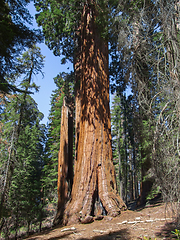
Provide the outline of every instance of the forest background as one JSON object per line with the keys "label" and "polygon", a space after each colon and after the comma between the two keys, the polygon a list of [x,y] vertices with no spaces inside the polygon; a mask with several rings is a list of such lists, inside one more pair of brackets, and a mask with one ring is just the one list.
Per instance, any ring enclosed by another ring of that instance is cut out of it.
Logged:
{"label": "forest background", "polygon": [[[153,197],[161,194],[164,201],[173,203],[174,215],[178,218],[180,196],[179,181],[179,118],[180,114],[179,89],[179,1],[160,1],[97,1],[97,5],[104,8],[102,12],[111,20],[108,31],[111,41],[109,52],[110,64],[109,68],[110,76],[110,90],[115,95],[112,105],[112,132],[113,160],[116,171],[116,177],[119,195],[127,205],[129,201],[137,200],[137,204],[145,204]],[[23,231],[30,231],[52,223],[52,218],[55,214],[57,203],[57,193],[58,155],[60,139],[61,110],[64,96],[74,98],[74,72],[62,72],[53,78],[56,87],[51,96],[51,106],[48,124],[42,124],[43,115],[38,109],[32,93],[38,91],[39,87],[36,84],[36,75],[43,74],[44,58],[37,44],[43,41],[42,33],[29,27],[31,20],[28,11],[28,1],[20,1],[2,1],[1,6],[1,81],[0,150],[0,187],[1,191],[0,208],[0,226],[1,236],[7,238],[14,233],[15,239]],[[59,55],[59,49],[48,40],[48,25],[39,18],[39,23],[43,28],[46,44],[53,50],[55,55]],[[67,46],[72,43],[64,42],[63,50],[65,49],[66,58],[61,59],[62,63],[66,63],[67,59],[71,60],[71,55],[66,53],[72,50]],[[35,1],[37,11],[41,12],[44,7],[40,1]],[[130,86],[132,94],[126,96],[125,92]],[[108,4],[113,7],[111,12],[105,11]]]}

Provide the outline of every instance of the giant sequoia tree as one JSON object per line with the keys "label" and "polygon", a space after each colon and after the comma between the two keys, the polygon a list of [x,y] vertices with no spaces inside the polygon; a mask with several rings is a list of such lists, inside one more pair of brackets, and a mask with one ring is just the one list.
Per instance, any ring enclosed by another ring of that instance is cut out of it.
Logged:
{"label": "giant sequoia tree", "polygon": [[67,224],[77,221],[91,221],[93,216],[105,214],[113,216],[120,214],[121,210],[125,205],[117,193],[115,175],[112,157],[110,112],[109,105],[109,83],[108,60],[108,27],[112,18],[111,14],[117,6],[117,1],[96,1],[92,0],[76,1],[50,1],[36,1],[36,7],[40,12],[37,18],[39,25],[42,25],[47,44],[54,52],[57,55],[63,54],[68,59],[73,60],[76,79],[76,113],[76,128],[76,142],[75,167],[74,178],[71,197],[65,208],[64,215],[58,214],[55,222],[63,221]]}

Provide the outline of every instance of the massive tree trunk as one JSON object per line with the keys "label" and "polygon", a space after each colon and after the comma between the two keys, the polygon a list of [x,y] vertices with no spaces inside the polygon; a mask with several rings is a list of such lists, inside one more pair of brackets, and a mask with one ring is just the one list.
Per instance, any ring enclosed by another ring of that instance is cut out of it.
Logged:
{"label": "massive tree trunk", "polygon": [[80,27],[76,33],[75,45],[75,49],[74,63],[75,79],[75,159],[77,159],[77,152],[79,140],[80,124],[80,118],[81,102],[80,89],[80,85],[82,70],[82,64],[81,45],[82,45],[81,42],[80,29]]}
{"label": "massive tree trunk", "polygon": [[117,193],[115,174],[112,158],[111,133],[111,128],[109,102],[109,89],[108,66],[108,45],[105,40],[101,37],[95,22],[95,10],[93,5],[88,4],[84,8],[82,20],[81,33],[82,39],[81,58],[82,60],[80,90],[81,105],[80,110],[80,123],[77,152],[75,162],[75,172],[71,199],[66,207],[64,214],[64,224],[68,224],[79,221],[91,221],[93,216],[104,215],[116,216],[126,207],[124,203]]}
{"label": "massive tree trunk", "polygon": [[60,142],[60,148],[58,156],[58,187],[57,185],[58,193],[58,201],[57,212],[56,216],[54,220],[54,224],[58,223],[62,221],[64,212],[65,206],[69,198],[69,194],[71,190],[72,186],[73,176],[73,127],[73,113],[71,105],[68,101],[66,97],[64,97],[63,101],[63,105],[61,111],[61,121]]}

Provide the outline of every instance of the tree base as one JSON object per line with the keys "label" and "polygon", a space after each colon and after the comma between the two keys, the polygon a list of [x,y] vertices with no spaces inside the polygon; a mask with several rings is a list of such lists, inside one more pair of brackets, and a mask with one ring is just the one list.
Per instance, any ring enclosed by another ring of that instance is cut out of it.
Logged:
{"label": "tree base", "polygon": [[65,211],[63,219],[61,219],[61,222],[63,222],[63,225],[70,225],[78,223],[87,224],[87,223],[91,223],[96,220],[101,220],[105,217],[107,216],[109,217],[113,217],[113,218],[118,216],[122,213],[120,212],[127,210],[127,206],[125,204],[121,199],[119,196],[116,196],[120,202],[119,206],[115,205],[112,207],[111,211],[107,212],[105,207],[95,209],[96,215],[92,215],[88,214],[89,213],[83,215],[83,207],[81,211],[73,211],[73,208],[71,203],[70,201]]}

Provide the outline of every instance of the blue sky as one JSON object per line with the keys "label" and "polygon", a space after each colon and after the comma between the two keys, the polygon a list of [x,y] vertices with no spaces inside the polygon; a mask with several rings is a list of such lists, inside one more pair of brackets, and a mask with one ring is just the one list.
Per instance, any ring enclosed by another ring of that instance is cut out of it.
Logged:
{"label": "blue sky", "polygon": [[[56,86],[55,86],[53,78],[57,76],[57,74],[64,71],[64,72],[68,72],[73,69],[72,68],[72,64],[62,65],[60,60],[62,59],[59,57],[54,56],[52,51],[43,43],[38,45],[41,49],[41,53],[45,56],[45,65],[43,69],[44,74],[44,78],[43,79],[41,74],[34,76],[34,80],[39,87],[40,85],[40,89],[38,93],[34,93],[33,97],[36,102],[37,102],[39,110],[44,114],[44,118],[42,122],[46,124],[48,120],[48,118],[50,107],[50,97],[52,93],[53,90],[55,90]],[[36,11],[33,5],[33,3],[30,3],[28,7],[29,11],[32,16],[35,16]],[[33,26],[34,28],[38,28],[34,17]],[[69,70],[67,69],[69,66]]]}

